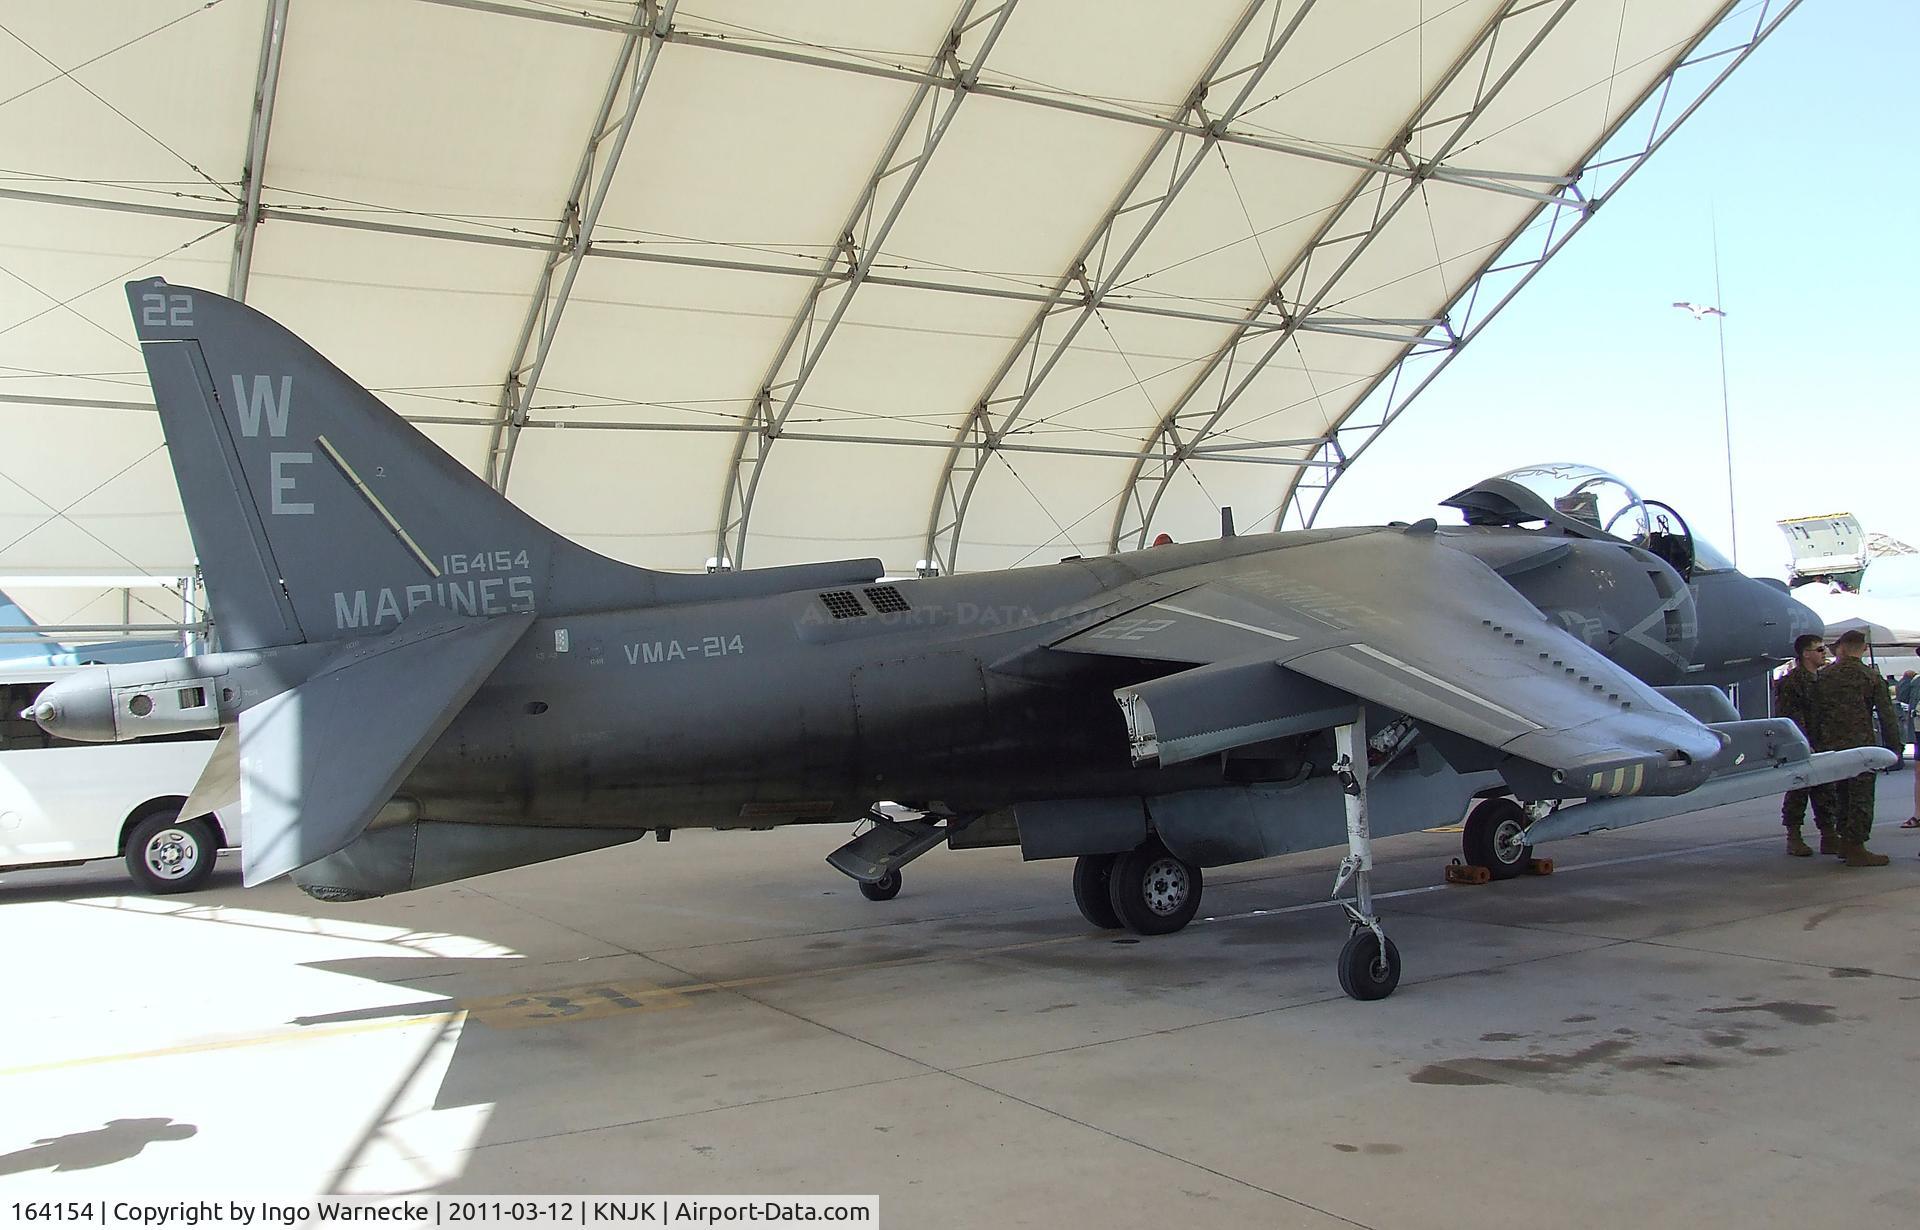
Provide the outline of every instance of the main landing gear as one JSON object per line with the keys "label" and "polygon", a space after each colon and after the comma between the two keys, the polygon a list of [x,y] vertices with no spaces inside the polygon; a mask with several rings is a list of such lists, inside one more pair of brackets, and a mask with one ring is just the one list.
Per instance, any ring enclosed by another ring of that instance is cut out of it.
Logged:
{"label": "main landing gear", "polygon": [[[1362,714],[1354,722],[1337,727],[1335,775],[1343,787],[1349,850],[1341,864],[1332,895],[1338,899],[1351,883],[1353,897],[1340,902],[1349,922],[1349,936],[1339,955],[1337,970],[1340,986],[1353,998],[1365,1001],[1383,999],[1396,989],[1401,973],[1401,957],[1375,912],[1371,886],[1372,844],[1367,811],[1368,754]],[[1197,914],[1203,887],[1202,869],[1175,856],[1156,836],[1134,850],[1118,854],[1082,855],[1076,862],[1073,879],[1075,901],[1088,923],[1104,929],[1124,928],[1143,935],[1166,934],[1183,928]]]}
{"label": "main landing gear", "polygon": [[1074,898],[1085,920],[1102,929],[1126,929],[1140,935],[1165,935],[1184,928],[1197,913],[1203,890],[1202,868],[1173,855],[1156,837],[1125,853],[1084,855],[1077,859],[1073,876]]}
{"label": "main landing gear", "polygon": [[1496,797],[1482,800],[1469,813],[1462,830],[1463,861],[1468,865],[1485,868],[1492,879],[1500,880],[1517,877],[1530,871],[1534,848],[1526,840],[1526,832],[1536,818],[1512,798]]}

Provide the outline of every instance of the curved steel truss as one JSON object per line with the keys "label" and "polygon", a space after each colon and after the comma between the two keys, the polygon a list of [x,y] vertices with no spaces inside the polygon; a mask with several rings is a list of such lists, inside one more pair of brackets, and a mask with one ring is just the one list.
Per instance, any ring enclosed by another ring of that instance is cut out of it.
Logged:
{"label": "curved steel truss", "polygon": [[[669,30],[677,0],[641,0],[624,36],[600,106],[570,189],[500,391],[499,412],[487,453],[487,482],[505,492],[521,432],[528,423],[532,402],[598,220]],[[625,112],[615,114],[624,89]]]}
{"label": "curved steel truss", "polygon": [[1016,8],[1018,0],[1008,0],[976,17],[979,0],[963,1],[874,167],[757,388],[752,409],[735,445],[715,539],[714,568],[734,568],[743,564],[753,504],[767,459],[855,295],[867,279],[894,226]]}
{"label": "curved steel truss", "polygon": [[[768,6],[757,31],[671,0],[419,0],[382,8],[393,29],[447,55],[410,82],[368,75],[359,93],[425,101],[426,128],[393,135],[361,176],[362,130],[317,173],[307,151],[349,93],[316,88],[312,62],[365,43],[359,10],[269,0],[194,8],[182,0],[171,20],[132,40],[102,29],[97,45],[0,104],[0,132],[18,99],[142,67],[225,81],[171,116],[87,106],[46,111],[96,120],[104,165],[190,167],[198,179],[74,173],[58,151],[31,153],[0,185],[0,206],[32,224],[53,213],[79,254],[248,296],[295,325],[316,281],[341,296],[311,310],[323,327],[365,309],[324,344],[346,370],[381,369],[395,394],[428,353],[460,380],[395,406],[504,492],[558,525],[590,539],[618,509],[567,501],[568,433],[595,433],[588,463],[643,468],[686,519],[657,534],[612,527],[637,563],[694,570],[860,549],[931,572],[1027,558],[1042,549],[1002,497],[1094,507],[1070,550],[1129,549],[1196,512],[1182,474],[1253,473],[1282,509],[1274,525],[1312,525],[1340,476],[1799,3],[1792,0],[1400,0],[1234,0],[1140,24],[1015,0],[902,0],[882,7]],[[118,354],[32,370],[18,322],[63,312],[99,347],[122,307],[73,307],[108,284],[90,264],[59,295],[11,287],[26,306],[0,324],[1,406],[58,434],[82,411],[151,409]],[[555,103],[513,136],[485,129],[502,167],[457,183],[471,160],[423,173],[422,148],[461,123],[431,106],[460,57],[531,68],[500,114]],[[430,290],[487,302],[471,335],[446,327],[421,346],[412,320],[375,303],[423,289],[380,262],[423,253]],[[856,498],[807,504],[834,482],[851,489],[868,456],[900,473],[862,525]],[[624,326],[676,314],[690,353],[658,355]],[[952,232],[1026,224],[1045,242],[951,242]],[[738,151],[778,154],[761,130],[788,133],[796,155],[774,177]],[[217,156],[190,144],[214,99],[228,99]],[[911,338],[921,363],[965,355],[935,375],[888,351],[891,337]],[[738,201],[703,173],[739,160]],[[211,235],[217,261],[163,263]],[[1004,174],[1011,189],[988,211],[970,196]],[[725,103],[729,123],[685,137]],[[179,71],[203,45],[226,59]],[[702,209],[740,205],[704,231]]]}
{"label": "curved steel truss", "polygon": [[1729,2],[1716,21],[1678,55],[1621,124],[1594,146],[1565,185],[1543,198],[1542,206],[1514,240],[1499,251],[1461,292],[1442,319],[1368,386],[1345,419],[1311,444],[1311,465],[1289,481],[1272,528],[1311,527],[1340,477],[1531,280],[1780,24],[1801,0],[1766,0],[1746,11]]}

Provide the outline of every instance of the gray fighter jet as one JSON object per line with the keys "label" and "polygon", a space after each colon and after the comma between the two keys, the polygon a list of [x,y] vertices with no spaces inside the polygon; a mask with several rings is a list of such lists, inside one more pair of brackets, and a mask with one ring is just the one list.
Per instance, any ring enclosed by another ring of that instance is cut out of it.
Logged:
{"label": "gray fighter jet", "polygon": [[1850,776],[1892,761],[1877,749],[1813,755],[1791,721],[1740,721],[1720,685],[1763,672],[1819,621],[1776,584],[1742,576],[1695,543],[1677,516],[1595,473],[1562,467],[1486,481],[1452,499],[1468,521],[1248,535],[1006,572],[888,581],[872,559],[704,575],[661,574],[602,558],[529,519],[303,342],[261,314],[216,294],[150,280],[126,287],[223,651],[170,663],[103,667],[52,686],[26,714],[64,737],[103,741],[222,726],[218,748],[184,815],[239,805],[247,884],[288,873],[314,897],[344,900],[411,889],[692,827],[873,822],[828,860],[878,900],[899,891],[901,866],[934,846],[1019,845],[1026,858],[1074,858],[1073,891],[1089,923],[1153,934],[1180,929],[1200,905],[1203,869],[1305,849],[1345,845],[1335,896],[1352,892],[1340,981],[1358,999],[1390,994],[1401,969],[1370,898],[1371,838],[1454,821],[1478,798],[1464,834],[1469,858],[1503,876],[1525,870],[1534,843]]}

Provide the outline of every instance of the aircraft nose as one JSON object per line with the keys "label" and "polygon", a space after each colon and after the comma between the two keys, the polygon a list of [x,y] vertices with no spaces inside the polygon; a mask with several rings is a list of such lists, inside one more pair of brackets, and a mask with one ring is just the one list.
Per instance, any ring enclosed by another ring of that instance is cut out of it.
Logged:
{"label": "aircraft nose", "polygon": [[1808,606],[1789,596],[1786,600],[1789,610],[1788,622],[1791,627],[1791,636],[1794,640],[1803,635],[1824,635],[1824,622],[1818,614]]}

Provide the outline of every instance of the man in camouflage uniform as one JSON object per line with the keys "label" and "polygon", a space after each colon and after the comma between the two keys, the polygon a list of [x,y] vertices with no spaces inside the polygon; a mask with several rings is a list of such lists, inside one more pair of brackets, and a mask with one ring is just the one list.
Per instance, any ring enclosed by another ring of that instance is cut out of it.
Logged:
{"label": "man in camouflage uniform", "polygon": [[[1818,746],[1814,718],[1816,676],[1827,663],[1827,649],[1821,636],[1809,633],[1795,640],[1796,662],[1789,672],[1774,682],[1773,716],[1791,718],[1811,746]],[[1783,799],[1782,822],[1787,834],[1787,854],[1797,857],[1810,857],[1813,851],[1802,838],[1802,826],[1811,800],[1821,854],[1834,854],[1838,850],[1832,818],[1832,789],[1829,785],[1790,790]]]}
{"label": "man in camouflage uniform", "polygon": [[[1863,662],[1868,647],[1865,634],[1855,628],[1835,641],[1839,658],[1818,676],[1815,685],[1814,727],[1819,737],[1818,750],[1826,751],[1882,745],[1896,751],[1900,737],[1895,709],[1886,682],[1877,669]],[[1865,848],[1873,820],[1875,773],[1869,772],[1833,784],[1835,820],[1840,855],[1850,867],[1885,866],[1889,859]],[[1877,714],[1881,726],[1878,733],[1873,723]]]}

